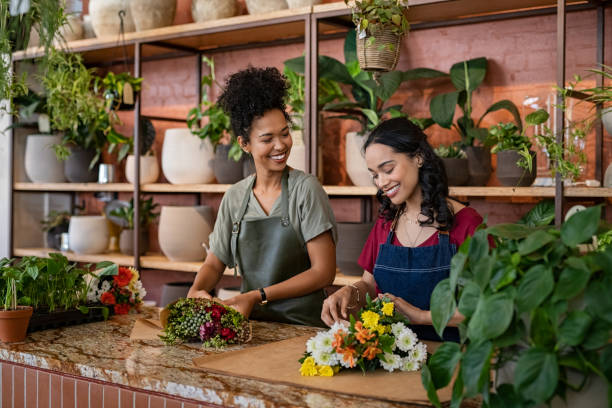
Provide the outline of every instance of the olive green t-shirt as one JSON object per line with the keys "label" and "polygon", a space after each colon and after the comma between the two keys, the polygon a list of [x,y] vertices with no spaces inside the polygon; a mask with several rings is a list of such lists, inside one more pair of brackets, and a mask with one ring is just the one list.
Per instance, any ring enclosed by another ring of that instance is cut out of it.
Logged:
{"label": "olive green t-shirt", "polygon": [[[289,219],[301,243],[305,245],[309,241],[330,229],[335,243],[337,240],[337,228],[335,218],[328,197],[316,177],[294,169],[289,172],[288,181],[288,202]],[[239,210],[246,194],[250,195],[249,201],[244,220],[268,217],[250,189],[248,188],[255,175],[251,175],[230,187],[224,195],[220,205],[213,231],[209,239],[211,252],[228,267],[234,267],[234,260],[231,251],[231,234],[233,222],[237,221]],[[281,196],[279,195],[270,212],[269,217],[281,217]]]}

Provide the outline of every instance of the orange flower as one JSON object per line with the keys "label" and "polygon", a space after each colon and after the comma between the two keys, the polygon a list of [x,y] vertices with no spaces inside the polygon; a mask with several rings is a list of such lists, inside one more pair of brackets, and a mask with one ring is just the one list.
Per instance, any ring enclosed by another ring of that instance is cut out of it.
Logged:
{"label": "orange flower", "polygon": [[116,304],[116,300],[114,295],[113,294],[109,292],[106,292],[101,295],[100,300],[103,304],[108,305],[114,305]]}
{"label": "orange flower", "polygon": [[363,322],[359,321],[355,323],[354,327],[356,331],[355,338],[362,344],[363,344],[367,341],[373,338],[375,335],[374,333],[370,333],[368,329],[363,327],[362,323]]}
{"label": "orange flower", "polygon": [[113,280],[119,287],[123,287],[128,285],[130,282],[132,278],[132,273],[129,268],[123,267],[119,267],[118,270],[118,274],[114,276],[113,275]]}
{"label": "orange flower", "polygon": [[355,366],[354,358],[356,354],[356,350],[352,347],[346,346],[348,347],[344,348],[341,352],[343,355],[343,361],[347,362],[351,368]]}
{"label": "orange flower", "polygon": [[377,347],[378,343],[377,339],[375,342],[368,346],[364,352],[362,353],[362,357],[367,358],[365,359],[371,360],[375,358],[378,354],[382,352],[382,350]]}
{"label": "orange flower", "polygon": [[341,353],[343,343],[344,339],[344,334],[343,330],[338,330],[334,335],[334,341],[332,342],[332,346],[337,351],[335,352]]}

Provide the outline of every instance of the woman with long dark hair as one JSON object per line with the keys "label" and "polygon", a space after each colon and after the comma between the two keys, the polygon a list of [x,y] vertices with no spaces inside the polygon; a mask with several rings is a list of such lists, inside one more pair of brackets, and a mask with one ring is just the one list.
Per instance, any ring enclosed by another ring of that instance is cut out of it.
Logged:
{"label": "woman with long dark hair", "polygon": [[[431,314],[429,310],[431,293],[438,282],[449,276],[451,258],[467,236],[472,235],[477,226],[482,223],[482,217],[474,210],[450,198],[446,174],[441,160],[434,152],[421,129],[406,118],[395,118],[382,123],[371,132],[364,146],[366,162],[378,189],[377,197],[380,202],[380,215],[370,234],[358,262],[365,270],[361,280],[355,284],[343,287],[326,299],[323,306],[322,319],[328,325],[347,319],[350,312],[359,310],[365,303],[366,294],[373,298],[382,294],[393,300],[397,309],[409,319],[420,338],[439,340],[432,326]],[[444,339],[458,340],[457,327],[449,327],[444,333]],[[457,312],[448,325],[455,326],[463,319]]]}

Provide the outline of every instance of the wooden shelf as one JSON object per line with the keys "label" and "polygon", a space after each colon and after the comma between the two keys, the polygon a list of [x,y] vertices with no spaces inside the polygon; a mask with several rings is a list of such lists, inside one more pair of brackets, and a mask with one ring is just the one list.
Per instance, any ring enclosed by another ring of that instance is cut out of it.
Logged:
{"label": "wooden shelf", "polygon": [[141,185],[141,192],[158,193],[225,193],[231,185],[229,184],[197,184],[181,185],[165,183],[157,183],[153,184]]}
{"label": "wooden shelf", "polygon": [[83,254],[78,254],[69,251],[67,252],[57,250],[49,248],[14,248],[13,253],[14,256],[27,256],[48,257],[50,253],[60,253],[73,262],[92,263],[96,263],[104,261],[110,261],[122,266],[134,266],[134,257],[118,253],[91,254],[87,255]]}
{"label": "wooden shelf", "polygon": [[75,191],[78,192],[133,192],[133,185],[126,183],[111,183],[107,184],[89,183],[41,183],[17,182],[14,185],[14,191],[55,191],[64,192],[62,191],[71,192]]}

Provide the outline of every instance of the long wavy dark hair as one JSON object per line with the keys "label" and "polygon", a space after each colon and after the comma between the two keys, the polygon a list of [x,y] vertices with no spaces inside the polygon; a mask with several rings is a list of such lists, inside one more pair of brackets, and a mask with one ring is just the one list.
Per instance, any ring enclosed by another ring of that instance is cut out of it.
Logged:
{"label": "long wavy dark hair", "polygon": [[[418,179],[422,192],[421,214],[428,218],[421,222],[421,226],[432,225],[436,221],[439,230],[447,231],[452,228],[454,221],[454,214],[448,202],[449,191],[447,178],[442,160],[437,156],[428,142],[427,137],[419,127],[406,118],[395,118],[380,123],[370,134],[363,147],[364,152],[372,144],[382,144],[390,147],[397,153],[402,153],[411,158],[421,157],[422,165],[419,169]],[[404,209],[405,203],[398,206],[393,205],[388,197],[383,194],[382,190],[378,190],[376,197],[381,204],[379,211],[380,215],[389,221],[394,219],[398,212]]]}

